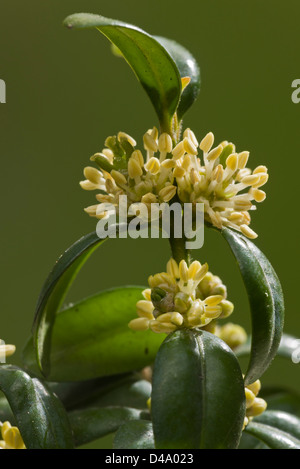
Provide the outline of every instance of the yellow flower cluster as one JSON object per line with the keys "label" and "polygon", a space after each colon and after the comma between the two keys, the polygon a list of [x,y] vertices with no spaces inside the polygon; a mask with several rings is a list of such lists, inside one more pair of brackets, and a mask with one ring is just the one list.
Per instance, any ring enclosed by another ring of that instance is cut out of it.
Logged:
{"label": "yellow flower cluster", "polygon": [[[252,171],[246,167],[250,153],[246,151],[237,154],[234,144],[224,141],[213,149],[214,136],[211,132],[206,135],[199,144],[193,132],[188,128],[183,135],[183,139],[173,150],[177,164],[174,174],[176,178],[179,199],[183,202],[204,203],[205,220],[219,228],[227,226],[241,232],[249,238],[256,238],[257,234],[249,227],[250,219],[249,211],[256,208],[251,202],[262,202],[266,196],[265,192],[260,189],[268,180],[267,167],[259,166]],[[198,146],[203,153],[202,160],[198,155]]]}
{"label": "yellow flower cluster", "polygon": [[1,425],[1,431],[2,439],[0,442],[0,449],[26,449],[26,448],[19,430],[17,427],[13,426],[7,421],[2,424]]}
{"label": "yellow flower cluster", "polygon": [[197,261],[192,262],[189,267],[183,259],[178,265],[172,257],[167,264],[167,271],[150,276],[148,280],[150,288],[143,291],[144,300],[137,301],[137,312],[138,318],[132,320],[128,325],[131,329],[140,331],[150,329],[157,333],[169,333],[179,328],[199,328],[207,326],[210,322],[218,318],[227,318],[233,311],[233,304],[226,299],[227,294],[226,288],[218,277],[214,276],[209,272],[207,263],[202,265]]}
{"label": "yellow flower cluster", "polygon": [[262,414],[267,408],[267,404],[265,400],[257,397],[258,394],[261,388],[260,380],[258,380],[253,383],[245,387],[246,407],[246,415],[244,421],[244,429],[252,419],[257,416]]}
{"label": "yellow flower cluster", "polygon": [[216,325],[213,333],[227,344],[233,350],[247,341],[247,334],[244,328],[237,324],[229,323],[221,326]]}
{"label": "yellow flower cluster", "polygon": [[[151,203],[169,202],[177,194],[181,203],[203,203],[206,221],[219,228],[226,226],[241,232],[249,238],[256,238],[257,234],[249,227],[251,221],[249,211],[256,208],[253,202],[262,202],[267,196],[261,188],[268,180],[267,168],[261,165],[252,170],[246,167],[249,156],[249,151],[237,153],[234,144],[224,141],[213,148],[214,136],[210,131],[199,143],[192,130],[186,129],[180,142],[174,145],[171,136],[165,132],[160,135],[155,127],[146,132],[143,139],[146,156],[136,146],[136,141],[124,132],[119,132],[117,136],[108,137],[105,142],[106,148],[90,158],[100,169],[88,165],[84,170],[85,180],[79,183],[84,190],[100,190],[95,199],[100,203],[112,203],[117,209],[120,195],[126,195],[128,207],[136,203],[145,203],[149,208]],[[106,215],[102,213],[97,215],[98,203],[84,209],[90,216],[101,218]],[[198,156],[199,148],[202,152],[202,157]]]}

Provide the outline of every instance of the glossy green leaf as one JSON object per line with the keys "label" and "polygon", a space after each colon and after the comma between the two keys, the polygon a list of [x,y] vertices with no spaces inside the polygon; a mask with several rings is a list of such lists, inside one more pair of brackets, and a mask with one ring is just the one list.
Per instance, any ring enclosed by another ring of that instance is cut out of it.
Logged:
{"label": "glossy green leaf", "polygon": [[124,386],[124,384],[130,385],[140,379],[133,373],[126,373],[124,374],[119,374],[88,380],[76,382],[61,382],[57,383],[53,382],[48,383],[50,389],[57,395],[64,405],[67,410],[74,410],[79,407],[84,407],[90,403],[101,398],[115,389]]}
{"label": "glossy green leaf", "polygon": [[182,88],[179,72],[175,63],[164,47],[153,37],[138,27],[116,20],[93,14],[81,13],[72,15],[66,18],[64,22],[65,26],[75,29],[80,28],[96,28],[110,40],[121,52],[123,56],[134,72],[150,99],[158,116],[163,131],[169,131],[171,127],[171,119],[175,112],[179,102]]}
{"label": "glossy green leaf", "polygon": [[[124,287],[105,291],[84,300],[72,306],[57,314],[53,328],[51,352],[50,357],[51,371],[48,377],[50,381],[78,381],[92,379],[98,377],[138,370],[152,363],[163,338],[162,334],[155,334],[151,331],[137,332],[129,329],[128,324],[136,315],[136,302],[141,299],[142,287]],[[32,347],[29,342],[23,354],[24,363],[28,369],[35,371],[35,361],[32,355]]]}
{"label": "glossy green leaf", "polygon": [[114,406],[119,406],[132,407],[138,409],[147,409],[147,401],[151,395],[151,391],[152,387],[149,381],[143,380],[137,380],[133,377],[118,385],[117,385],[111,389],[107,392],[89,401],[86,405],[95,407]]}
{"label": "glossy green leaf", "polygon": [[0,421],[2,422],[9,421],[13,426],[15,423],[15,419],[12,412],[9,404],[5,396],[1,393],[0,398]]}
{"label": "glossy green leaf", "polygon": [[59,399],[43,384],[37,378],[32,378],[22,370],[13,366],[5,365],[0,367],[0,388],[5,395],[8,401],[16,420],[17,425],[21,433],[27,449],[73,449],[73,438],[68,418],[65,410]]}
{"label": "glossy green leaf", "polygon": [[250,360],[245,379],[246,385],[260,378],[269,366],[276,354],[279,346],[283,330],[284,310],[284,304],[281,286],[278,278],[271,264],[262,252],[248,239],[239,233],[226,228],[222,230],[222,234],[229,244],[236,259],[246,288],[250,303],[252,322],[252,342]]}
{"label": "glossy green leaf", "polygon": [[247,425],[245,431],[259,439],[272,449],[300,449],[300,440],[287,433],[283,431],[268,425],[262,424],[253,421]]}
{"label": "glossy green leaf", "polygon": [[74,437],[75,445],[77,447],[85,444],[104,436],[117,431],[119,427],[128,421],[132,420],[136,420],[141,418],[142,411],[133,408],[113,406],[115,407],[95,408],[91,408],[78,410],[71,412],[68,414]]}
{"label": "glossy green leaf", "polygon": [[183,90],[177,110],[178,121],[180,121],[183,116],[196,100],[200,91],[200,70],[197,62],[191,53],[186,48],[174,41],[160,36],[154,36],[157,41],[166,49],[176,64],[180,74],[181,78],[189,77],[191,81],[187,87]]}
{"label": "glossy green leaf", "polygon": [[268,387],[264,386],[260,392],[260,397],[264,398],[267,402],[268,406],[268,410],[273,410],[286,412],[296,416],[300,419],[300,395],[293,391],[282,388],[274,387]]}
{"label": "glossy green leaf", "polygon": [[52,330],[56,315],[64,300],[68,290],[79,271],[88,258],[105,240],[99,238],[95,231],[83,237],[76,242],[68,249],[64,253],[58,260],[48,277],[42,289],[37,303],[33,328],[33,336],[37,362],[40,369],[45,375],[49,375],[50,370],[49,365],[49,358],[51,343]]}
{"label": "glossy green leaf", "polygon": [[238,449],[271,449],[266,445],[260,440],[244,431],[243,432]]}
{"label": "glossy green leaf", "polygon": [[117,432],[115,436],[114,443],[114,449],[155,449],[153,433],[152,423],[148,421],[142,420],[134,420],[136,421],[131,421],[121,426]]}
{"label": "glossy green leaf", "polygon": [[[75,410],[79,408],[94,407],[121,406],[130,407],[138,409],[147,409],[147,401],[151,395],[151,386],[150,382],[140,378],[140,373],[128,373],[126,374],[108,376],[86,381],[62,383],[49,383],[50,388],[60,399],[67,410]],[[1,404],[2,402],[0,397],[0,416],[1,414]],[[3,406],[3,411],[5,410],[5,406]]]}
{"label": "glossy green leaf", "polygon": [[287,433],[300,440],[300,419],[293,415],[286,412],[280,411],[268,410],[256,418],[255,417],[255,422],[259,422],[270,426],[275,427]]}
{"label": "glossy green leaf", "polygon": [[240,439],[245,412],[245,398],[242,374],[236,357],[229,347],[214,335],[204,331],[179,330],[169,335],[162,344],[156,358],[154,366],[151,412],[156,445],[160,449],[216,449],[237,448]]}

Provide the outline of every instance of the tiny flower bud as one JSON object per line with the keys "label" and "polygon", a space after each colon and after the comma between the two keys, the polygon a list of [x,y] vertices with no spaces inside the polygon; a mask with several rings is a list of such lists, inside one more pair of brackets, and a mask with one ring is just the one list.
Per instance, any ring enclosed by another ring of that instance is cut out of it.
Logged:
{"label": "tiny flower bud", "polygon": [[158,148],[160,152],[170,153],[172,150],[172,139],[170,135],[166,133],[162,133],[159,138],[158,143]]}
{"label": "tiny flower bud", "polygon": [[96,184],[96,185],[100,183],[103,175],[100,171],[93,167],[88,167],[84,168],[84,175],[91,183]]}
{"label": "tiny flower bud", "polygon": [[128,174],[130,178],[134,179],[142,175],[143,172],[140,163],[135,159],[131,157],[130,158],[128,162]]}
{"label": "tiny flower bud", "polygon": [[185,151],[189,154],[193,155],[197,155],[198,153],[197,148],[190,139],[186,137],[183,141]]}
{"label": "tiny flower bud", "polygon": [[253,405],[248,409],[247,410],[247,417],[253,417],[257,416],[261,414],[266,410],[267,406],[267,404],[265,400],[260,398],[255,398]]}
{"label": "tiny flower bud", "polygon": [[255,396],[257,396],[261,388],[261,384],[260,380],[256,380],[256,381],[249,385],[247,385],[247,388],[251,390]]}
{"label": "tiny flower bud", "polygon": [[149,329],[149,319],[145,318],[138,318],[131,320],[128,325],[129,328],[135,331],[144,331],[148,329]]}
{"label": "tiny flower bud", "polygon": [[246,225],[244,224],[240,226],[241,232],[247,237],[251,239],[253,239],[257,238],[258,235],[249,227]]}
{"label": "tiny flower bud", "polygon": [[149,133],[145,133],[143,137],[144,145],[145,149],[148,150],[155,152],[158,150],[158,146],[155,139]]}
{"label": "tiny flower bud", "polygon": [[199,147],[204,153],[208,153],[210,150],[214,142],[214,136],[212,132],[210,132],[204,137],[200,143]]}
{"label": "tiny flower bud", "polygon": [[158,173],[160,169],[160,164],[159,160],[155,157],[151,157],[145,165],[145,169],[150,172],[150,173],[154,175]]}
{"label": "tiny flower bud", "polygon": [[125,176],[121,173],[119,171],[113,170],[112,169],[111,174],[112,178],[114,179],[117,185],[122,185],[126,184],[127,181]]}

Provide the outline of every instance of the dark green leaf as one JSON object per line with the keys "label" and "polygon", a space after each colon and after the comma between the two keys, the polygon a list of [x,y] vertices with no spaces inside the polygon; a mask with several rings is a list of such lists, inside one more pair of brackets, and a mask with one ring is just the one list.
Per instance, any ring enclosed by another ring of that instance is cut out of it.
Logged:
{"label": "dark green leaf", "polygon": [[69,419],[73,433],[76,447],[83,445],[106,435],[117,431],[119,427],[128,421],[140,419],[142,411],[133,408],[121,407],[108,407],[104,408],[93,408],[77,410],[69,413]]}
{"label": "dark green leaf", "polygon": [[196,60],[188,50],[181,45],[174,41],[160,36],[154,36],[156,40],[162,44],[162,45],[168,52],[176,64],[180,74],[181,78],[190,77],[191,80],[189,84],[182,93],[177,112],[178,120],[180,121],[186,112],[196,100],[200,91],[200,70]]}
{"label": "dark green leaf", "polygon": [[244,431],[243,432],[238,449],[271,449],[266,445],[260,440]]}
{"label": "dark green leaf", "polygon": [[252,320],[252,343],[250,361],[245,379],[246,385],[260,378],[269,366],[276,354],[279,346],[283,330],[284,310],[283,294],[279,280],[271,264],[262,252],[248,239],[242,235],[232,230],[226,228],[222,230],[222,234],[230,246],[239,266],[248,295],[250,304]]}
{"label": "dark green leaf", "polygon": [[56,315],[63,302],[67,292],[76,276],[83,265],[88,258],[105,240],[99,238],[95,231],[81,238],[68,249],[64,253],[58,260],[46,281],[41,291],[37,304],[33,328],[33,336],[37,362],[40,369],[46,376],[50,373],[49,365],[49,358],[51,343],[52,330]]}
{"label": "dark green leaf", "polygon": [[117,432],[114,441],[114,449],[155,449],[153,431],[151,422],[142,420],[134,420],[136,421],[131,421],[121,426]]}
{"label": "dark green leaf", "polygon": [[245,412],[245,398],[242,374],[237,359],[229,347],[222,341],[212,334],[202,331],[180,330],[169,335],[161,346],[156,358],[154,367],[151,409],[156,447],[162,449],[200,449],[237,448],[240,439]]}
{"label": "dark green leaf", "polygon": [[27,449],[73,449],[73,439],[71,430],[67,415],[63,406],[57,397],[43,384],[36,378],[32,378],[22,370],[13,366],[5,365],[0,367],[0,388],[5,395],[8,401],[16,420],[17,425],[21,433]]}
{"label": "dark green leaf", "polygon": [[10,406],[5,396],[1,393],[0,398],[0,421],[2,422],[9,421],[13,426],[15,423],[15,419],[10,407]]}
{"label": "dark green leaf", "polygon": [[300,449],[300,440],[296,439],[291,435],[285,432],[271,426],[256,422],[252,421],[247,426],[245,430],[248,433],[254,436],[264,442],[268,446],[272,449]]}
{"label": "dark green leaf", "polygon": [[259,416],[255,418],[255,422],[259,422],[270,426],[275,427],[291,435],[300,440],[300,419],[293,415],[286,412],[280,411],[268,410]]}
{"label": "dark green leaf", "polygon": [[[148,400],[151,394],[151,386],[150,382],[140,378],[140,373],[127,373],[129,374],[114,375],[87,381],[63,383],[49,383],[50,388],[60,399],[67,410],[76,410],[79,408],[94,407],[121,406],[130,407],[138,409],[146,409]],[[1,414],[1,400],[0,398],[0,416]]]}
{"label": "dark green leaf", "polygon": [[163,131],[170,131],[170,127],[171,119],[175,112],[180,99],[181,91],[182,87],[179,72],[173,60],[163,46],[149,34],[137,27],[123,22],[93,14],[80,13],[72,15],[66,18],[64,24],[70,28],[96,28],[110,40],[120,51],[132,69],[151,100],[159,119]]}
{"label": "dark green leaf", "polygon": [[[53,330],[51,353],[50,358],[51,370],[49,381],[78,381],[92,379],[98,377],[138,370],[152,363],[163,338],[162,334],[155,334],[151,331],[140,332],[132,331],[128,326],[129,321],[136,317],[136,302],[141,299],[142,287],[124,287],[101,292],[97,295],[86,299],[57,314]],[[24,361],[27,368],[34,371],[35,360],[32,356],[32,347],[29,342],[24,352]]]}
{"label": "dark green leaf", "polygon": [[119,374],[85,381],[73,382],[62,382],[58,383],[50,382],[49,386],[52,392],[56,394],[62,402],[67,410],[74,410],[80,407],[84,407],[90,403],[100,399],[108,393],[112,392],[116,388],[123,387],[125,383],[128,386],[136,382],[139,378],[133,373],[128,373],[124,374]]}

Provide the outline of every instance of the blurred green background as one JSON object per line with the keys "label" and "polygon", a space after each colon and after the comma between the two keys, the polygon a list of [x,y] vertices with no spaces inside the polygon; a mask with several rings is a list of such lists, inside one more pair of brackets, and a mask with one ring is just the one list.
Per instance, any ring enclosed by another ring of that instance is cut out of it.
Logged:
{"label": "blurred green background", "polygon": [[[253,168],[260,164],[268,166],[271,177],[266,187],[268,198],[253,215],[252,227],[259,233],[257,244],[272,262],[282,282],[286,303],[286,332],[300,336],[300,322],[298,302],[299,223],[297,217],[297,175],[299,171],[299,126],[300,106],[291,102],[292,80],[300,78],[299,45],[300,0],[254,0],[247,2],[240,0],[151,0],[46,0],[42,1],[2,0],[0,23],[0,78],[5,80],[7,87],[7,104],[0,104],[1,192],[1,339],[17,345],[18,352],[12,362],[19,363],[21,350],[30,332],[36,300],[43,283],[58,256],[79,237],[95,229],[95,221],[83,213],[83,208],[94,203],[94,193],[81,191],[78,183],[91,155],[102,149],[105,138],[121,130],[131,134],[140,144],[144,132],[157,123],[151,104],[129,67],[111,54],[108,41],[97,31],[69,31],[63,28],[62,21],[69,14],[82,11],[96,13],[136,24],[148,32],[174,39],[189,49],[197,59],[201,67],[202,85],[200,97],[185,117],[185,126],[193,128],[199,139],[208,131],[213,131],[217,141],[228,140],[236,143],[238,150],[249,150],[251,154],[249,165]],[[74,301],[108,287],[125,284],[146,284],[148,275],[163,270],[170,254],[167,240],[110,240],[87,263],[70,294],[70,300]],[[232,255],[221,236],[215,232],[206,232],[205,244],[197,258],[209,263],[210,269],[221,277],[228,287],[229,297],[236,307],[232,320],[250,329],[249,311],[246,294]],[[277,358],[261,381],[286,385],[299,390],[300,366]]]}

